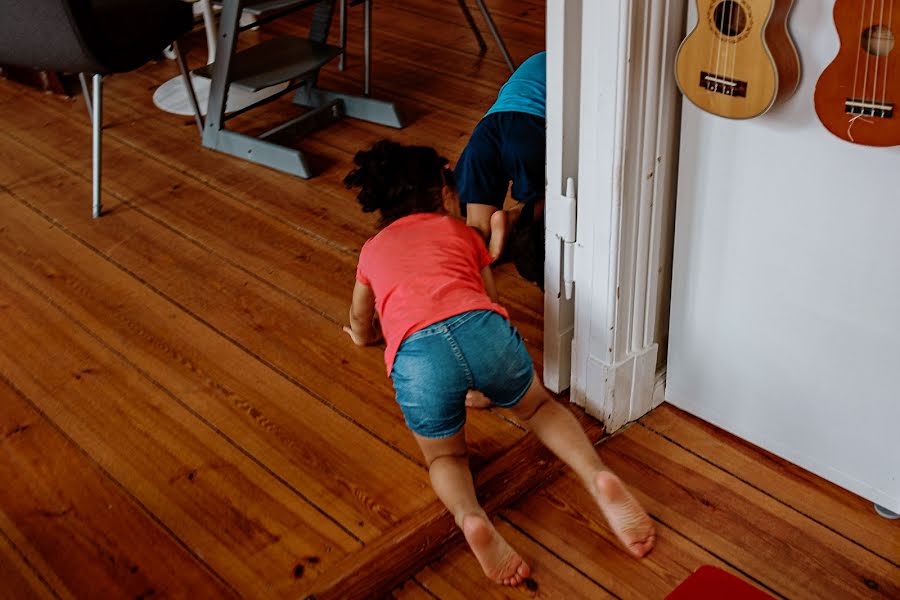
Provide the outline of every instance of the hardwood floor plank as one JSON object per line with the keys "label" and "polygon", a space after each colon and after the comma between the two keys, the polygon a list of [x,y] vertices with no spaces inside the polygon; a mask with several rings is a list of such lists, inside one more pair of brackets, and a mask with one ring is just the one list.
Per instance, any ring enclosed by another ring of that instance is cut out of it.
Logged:
{"label": "hardwood floor plank", "polygon": [[[372,28],[380,37],[390,30],[391,21],[378,22],[378,15],[388,7],[393,7],[403,14],[406,22],[434,23],[427,27],[423,25],[422,31],[409,33],[410,40],[422,38],[425,31],[430,33],[439,27],[467,34],[474,52],[478,50],[473,35],[469,30],[461,11],[455,2],[434,2],[430,0],[385,0],[383,4],[373,10],[373,23],[380,26]],[[505,3],[487,2],[492,18],[510,50],[519,42],[532,42],[543,39],[544,33],[545,10],[540,5],[520,3],[513,4]],[[488,53],[494,61],[502,58],[477,6],[472,2],[466,2],[488,45]]]}
{"label": "hardwood floor plank", "polygon": [[890,563],[697,457],[644,427],[635,425],[599,446],[601,458],[631,486],[636,496],[654,517],[776,593],[791,598],[895,598],[900,596],[900,570]]}
{"label": "hardwood floor plank", "polygon": [[[31,553],[40,555],[41,563],[49,567],[64,587],[56,591],[81,597],[128,598],[156,596],[165,597],[236,597],[232,591],[152,519],[5,381],[0,377],[0,482],[0,511],[5,514],[5,527],[14,527],[18,538],[27,540]],[[0,547],[0,597],[26,580],[38,597],[54,596],[29,568],[19,571],[23,581],[17,582],[2,565],[9,552]],[[24,587],[12,597],[26,598]],[[0,546],[8,546],[0,534]]]}
{"label": "hardwood floor plank", "polygon": [[391,597],[395,600],[433,600],[438,597],[427,591],[416,580],[409,580],[404,585],[399,587],[391,593]]}
{"label": "hardwood floor plank", "polygon": [[476,597],[480,599],[551,598],[563,600],[583,598],[588,599],[604,599],[617,597],[552,554],[505,521],[495,523],[498,530],[523,557],[532,569],[530,581],[515,588],[497,585],[486,578],[473,554],[466,547],[458,547],[418,574],[416,578],[423,587],[444,600],[466,600]]}
{"label": "hardwood floor plank", "polygon": [[[361,600],[380,596],[408,578],[451,547],[462,542],[462,535],[449,512],[438,499],[406,519],[361,550],[349,555],[316,581],[310,599],[323,600]],[[475,486],[484,511],[491,515],[515,502],[532,491],[552,482],[566,466],[546,448],[534,434],[529,434],[514,445],[510,450],[475,473]],[[595,444],[603,435],[602,425],[578,409],[573,409],[589,440]]]}
{"label": "hardwood floor plank", "polygon": [[593,499],[570,470],[564,476],[545,488],[529,496],[502,513],[507,520],[572,566],[575,565],[586,575],[620,598],[639,600],[647,598],[663,598],[698,567],[705,564],[711,564],[742,577],[742,575],[696,544],[680,535],[663,523],[657,523],[658,543],[646,558],[638,560],[623,550],[615,535],[611,531]]}
{"label": "hardwood floor plank", "polygon": [[0,530],[0,600],[46,600],[58,598],[53,592],[24,559]]}
{"label": "hardwood floor plank", "polygon": [[39,552],[7,516],[5,512],[0,509],[0,537],[16,552],[20,559],[26,562],[53,597],[69,600],[75,598]]}
{"label": "hardwood floor plank", "polygon": [[114,349],[155,380],[219,432],[263,464],[362,539],[370,539],[432,498],[426,472],[372,436],[218,335],[66,235],[17,201],[3,204],[6,225],[0,232],[0,263],[61,306]]}
{"label": "hardwood floor plank", "polygon": [[[156,384],[146,379],[63,314],[13,277],[0,279],[0,303],[4,314],[0,321],[0,373],[71,439],[179,539],[242,595],[298,596],[319,571],[360,544],[329,519],[198,420]],[[298,561],[310,556],[317,556],[318,564],[305,566],[301,577],[294,576]]]}
{"label": "hardwood floor plank", "polygon": [[757,489],[789,506],[900,567],[900,528],[875,514],[871,503],[747,442],[668,404],[663,404],[640,421],[642,425],[737,477]]}

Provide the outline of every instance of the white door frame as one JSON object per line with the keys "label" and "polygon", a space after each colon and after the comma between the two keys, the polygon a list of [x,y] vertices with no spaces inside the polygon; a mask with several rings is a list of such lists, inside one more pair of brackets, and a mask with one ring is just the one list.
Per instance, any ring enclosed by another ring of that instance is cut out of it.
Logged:
{"label": "white door frame", "polygon": [[544,384],[553,391],[560,392],[570,387],[572,346],[575,319],[574,298],[566,298],[563,280],[564,237],[574,237],[563,230],[571,231],[574,225],[566,222],[571,218],[564,198],[568,178],[577,179],[578,168],[581,77],[581,24],[582,0],[548,0],[546,20],[547,50],[547,142],[547,168],[546,207],[547,229],[545,255],[544,347]]}
{"label": "white door frame", "polygon": [[[552,389],[565,388],[566,340],[573,332],[571,363],[571,399],[605,422],[608,431],[613,431],[648,412],[663,399],[657,371],[658,343],[665,332],[659,328],[659,319],[668,309],[668,284],[677,164],[679,97],[674,81],[673,60],[683,32],[684,3],[676,0],[621,0],[605,2],[574,0],[549,0],[547,10],[548,84],[548,122],[547,254],[545,312],[545,380]],[[560,250],[566,202],[563,196],[565,179],[573,170],[573,155],[578,198],[574,274],[574,321],[561,290]],[[571,69],[580,69],[580,77],[572,76]],[[572,123],[577,122],[577,134],[571,131]]]}

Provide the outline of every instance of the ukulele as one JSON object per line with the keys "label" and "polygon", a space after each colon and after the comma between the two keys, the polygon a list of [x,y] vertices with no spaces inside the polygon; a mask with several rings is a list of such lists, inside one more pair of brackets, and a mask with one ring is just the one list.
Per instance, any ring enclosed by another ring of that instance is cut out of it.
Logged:
{"label": "ukulele", "polygon": [[722,117],[744,119],[759,116],[794,93],[799,82],[800,64],[796,48],[787,29],[787,19],[794,0],[697,0],[698,23],[681,45],[676,58],[676,79],[681,92],[700,109]]}
{"label": "ukulele", "polygon": [[817,81],[814,98],[817,115],[827,129],[840,138],[853,143],[874,146],[900,146],[900,117],[897,113],[897,103],[900,99],[900,56],[897,46],[897,34],[900,30],[900,0],[836,0],[834,7],[834,20],[841,44],[838,54]]}

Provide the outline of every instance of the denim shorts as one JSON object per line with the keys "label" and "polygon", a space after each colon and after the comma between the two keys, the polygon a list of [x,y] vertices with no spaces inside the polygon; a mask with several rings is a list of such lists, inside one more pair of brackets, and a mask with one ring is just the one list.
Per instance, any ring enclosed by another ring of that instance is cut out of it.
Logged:
{"label": "denim shorts", "polygon": [[465,396],[469,389],[479,390],[497,406],[508,408],[516,405],[530,388],[534,375],[533,364],[520,335],[507,319],[494,311],[480,310],[460,314],[413,333],[402,342],[395,359],[391,375],[397,399],[409,428],[418,435],[429,438],[445,438],[456,434],[463,428],[466,418]]}

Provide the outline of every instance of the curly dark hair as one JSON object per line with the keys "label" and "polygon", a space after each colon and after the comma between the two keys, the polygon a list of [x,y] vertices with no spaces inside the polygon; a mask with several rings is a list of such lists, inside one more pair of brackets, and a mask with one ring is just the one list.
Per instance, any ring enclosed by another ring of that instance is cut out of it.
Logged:
{"label": "curly dark hair", "polygon": [[354,158],[355,168],[348,173],[342,182],[347,189],[360,188],[357,198],[364,212],[380,211],[382,227],[405,216],[417,213],[442,212],[442,189],[445,185],[455,190],[455,181],[447,159],[439,155],[433,148],[422,146],[407,146],[388,140],[382,140],[375,143],[370,149],[357,152]]}

